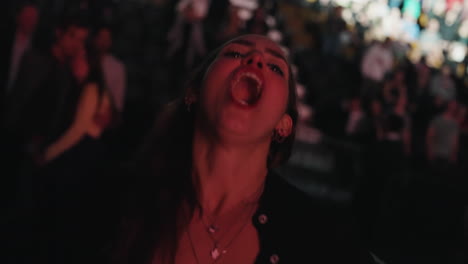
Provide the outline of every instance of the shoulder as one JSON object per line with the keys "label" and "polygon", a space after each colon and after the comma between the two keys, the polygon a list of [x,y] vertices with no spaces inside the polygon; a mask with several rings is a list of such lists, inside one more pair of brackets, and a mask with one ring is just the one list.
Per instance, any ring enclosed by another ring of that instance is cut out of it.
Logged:
{"label": "shoulder", "polygon": [[95,97],[97,97],[99,92],[99,89],[97,84],[95,83],[89,83],[85,85],[83,89],[82,96],[86,98]]}
{"label": "shoulder", "polygon": [[97,84],[93,83],[89,83],[84,86],[80,96],[79,103],[80,101],[80,110],[89,110],[85,112],[94,112],[94,110],[96,106],[99,99],[99,92]]}
{"label": "shoulder", "polygon": [[[351,221],[352,223],[350,208],[340,203],[316,196],[312,196],[299,189],[284,178],[274,173],[268,176],[272,178],[267,183],[266,187],[264,204],[274,214],[281,218],[284,223],[289,222],[297,224],[305,229],[314,225],[324,225],[321,227],[335,229],[341,227],[351,228]],[[346,226],[342,224],[345,222]]]}
{"label": "shoulder", "polygon": [[267,244],[278,251],[278,255],[283,255],[285,263],[297,263],[294,261],[310,258],[311,262],[326,263],[370,263],[370,253],[361,246],[350,209],[332,202],[312,197],[298,189],[276,174],[270,173],[268,177],[264,195],[261,200],[257,218],[264,214],[269,220],[265,225],[258,224],[261,239],[267,237],[272,240]]}
{"label": "shoulder", "polygon": [[113,69],[124,70],[125,68],[125,66],[123,62],[119,59],[113,55],[109,54],[110,55],[105,56],[104,61],[104,63],[110,65],[108,66],[115,68]]}
{"label": "shoulder", "polygon": [[[307,186],[296,187],[301,183],[294,183],[294,181],[287,178],[274,171],[270,171],[267,179],[265,188],[266,195],[269,199],[273,199],[282,201],[281,205],[282,204],[293,203],[298,205],[311,207],[322,208],[329,208],[331,207],[336,208],[340,207],[339,202],[335,202],[329,199],[323,198],[318,197],[320,196],[313,196],[305,191],[308,189]],[[282,195],[269,195],[272,193],[279,193]]]}

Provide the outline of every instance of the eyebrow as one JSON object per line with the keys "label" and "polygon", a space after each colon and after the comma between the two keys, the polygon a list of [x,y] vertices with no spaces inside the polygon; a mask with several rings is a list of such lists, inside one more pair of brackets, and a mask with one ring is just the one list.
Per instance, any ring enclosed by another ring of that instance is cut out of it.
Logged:
{"label": "eyebrow", "polygon": [[[279,52],[275,50],[270,48],[266,48],[265,51],[273,56],[282,60],[287,64],[289,64],[288,63],[285,57]],[[253,42],[245,39],[236,39],[238,40],[233,40],[231,43],[247,46],[251,47],[255,47],[257,45]]]}
{"label": "eyebrow", "polygon": [[284,63],[285,61],[287,65],[287,61],[285,57],[279,52],[273,49],[267,48],[266,47],[266,52],[269,53],[275,57],[279,58],[280,59],[284,60]]}
{"label": "eyebrow", "polygon": [[251,41],[243,39],[238,39],[234,40],[230,43],[232,43],[248,46],[254,47],[255,45],[255,43]]}

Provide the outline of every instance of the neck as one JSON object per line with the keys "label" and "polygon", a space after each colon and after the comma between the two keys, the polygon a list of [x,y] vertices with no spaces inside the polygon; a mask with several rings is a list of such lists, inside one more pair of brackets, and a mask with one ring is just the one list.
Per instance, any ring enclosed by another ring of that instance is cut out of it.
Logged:
{"label": "neck", "polygon": [[269,149],[269,142],[254,145],[230,144],[212,139],[197,128],[194,135],[193,156],[194,181],[198,183],[198,198],[201,206],[204,211],[212,215],[219,215],[238,205],[243,202],[249,202],[259,197],[261,187],[262,189],[267,173],[267,157]]}

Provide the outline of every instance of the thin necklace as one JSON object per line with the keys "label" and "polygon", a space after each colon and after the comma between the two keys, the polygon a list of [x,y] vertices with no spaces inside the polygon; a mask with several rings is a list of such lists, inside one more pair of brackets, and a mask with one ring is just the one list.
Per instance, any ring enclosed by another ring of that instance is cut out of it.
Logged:
{"label": "thin necklace", "polygon": [[203,215],[200,217],[201,221],[205,228],[205,230],[208,234],[213,244],[213,247],[210,253],[211,258],[214,260],[214,264],[222,255],[226,254],[228,249],[231,245],[242,232],[248,224],[252,214],[254,210],[258,204],[258,201],[262,193],[264,188],[264,183],[255,194],[255,199],[252,199],[256,202],[248,202],[246,206],[242,209],[247,209],[251,206],[250,210],[248,210],[248,217],[242,225],[240,229],[232,238],[221,251],[220,247],[220,243],[223,239],[229,232],[223,233],[225,234],[216,240],[213,234],[220,228],[214,224],[207,225],[203,219]]}
{"label": "thin necklace", "polygon": [[[219,241],[214,240],[214,239],[211,234],[211,233],[208,232],[209,236],[212,241],[214,245],[212,250],[210,251],[210,255],[213,260],[213,263],[215,263],[219,260],[222,255],[226,254],[228,249],[234,242],[247,226],[251,217],[247,217],[247,219],[243,224],[239,230],[231,239],[226,245],[223,250],[220,250],[219,245]],[[186,230],[191,247],[194,256],[197,264],[201,263],[200,262],[192,239],[190,233],[189,229]],[[249,216],[254,212],[249,212]]]}
{"label": "thin necklace", "polygon": [[[208,234],[213,244],[213,248],[210,252],[212,259],[216,261],[221,255],[226,254],[228,249],[235,240],[242,232],[248,224],[252,214],[255,207],[255,205],[250,205],[253,207],[248,210],[247,218],[244,222],[239,230],[226,245],[222,251],[220,247],[220,242],[224,240],[224,239],[228,233],[228,232],[224,233],[219,239],[214,238],[214,233],[210,228],[215,225],[211,225],[209,226],[204,222],[203,217],[201,218],[202,222],[205,227]],[[244,207],[247,208],[249,207]]]}
{"label": "thin necklace", "polygon": [[[211,235],[212,234],[219,233],[217,232],[221,230],[221,227],[215,223],[219,222],[213,217],[205,213],[201,213],[199,217],[200,217],[201,221],[205,227],[207,232]],[[248,205],[247,203],[242,207],[242,211],[243,211],[253,205],[255,205],[253,203],[249,203]],[[234,208],[227,212],[229,212],[229,214],[232,214],[232,212],[239,209]],[[220,238],[217,240],[221,240],[221,235]],[[208,222],[204,221],[207,220],[208,220]],[[201,207],[200,210],[202,210]],[[206,218],[206,219],[203,218],[207,217]]]}

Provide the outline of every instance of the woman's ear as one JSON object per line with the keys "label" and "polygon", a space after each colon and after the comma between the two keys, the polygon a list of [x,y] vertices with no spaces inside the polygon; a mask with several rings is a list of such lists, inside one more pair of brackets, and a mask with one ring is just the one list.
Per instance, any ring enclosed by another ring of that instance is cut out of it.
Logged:
{"label": "woman's ear", "polygon": [[289,114],[284,114],[280,121],[278,123],[275,128],[276,131],[281,134],[281,136],[286,138],[287,137],[292,133],[293,123],[292,119]]}

